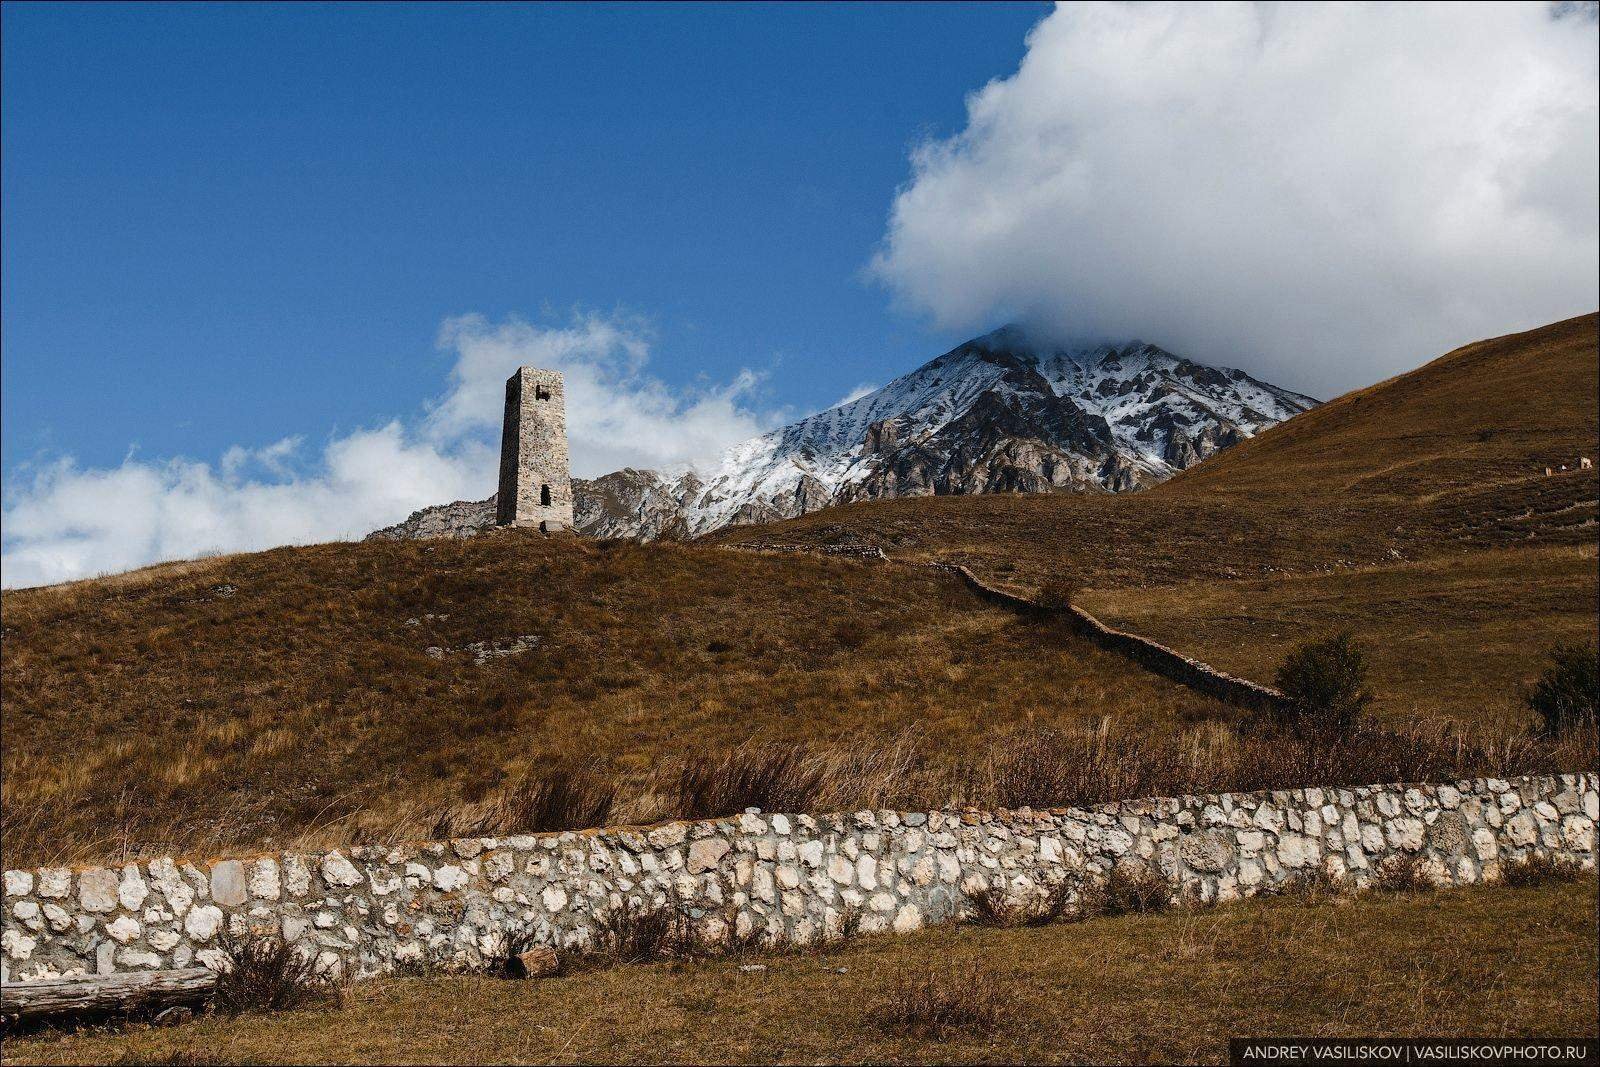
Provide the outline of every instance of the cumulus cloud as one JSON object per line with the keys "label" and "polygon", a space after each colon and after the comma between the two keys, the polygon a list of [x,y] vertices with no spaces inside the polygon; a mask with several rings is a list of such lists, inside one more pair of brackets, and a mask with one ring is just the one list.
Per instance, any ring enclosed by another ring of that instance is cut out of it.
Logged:
{"label": "cumulus cloud", "polygon": [[1014,317],[1062,336],[1141,337],[1209,362],[1240,365],[1286,386],[1328,396],[1409,369],[1457,344],[1593,310],[1600,278],[1596,32],[1594,5],[1473,4],[1150,4],[1061,5],[1032,30],[1020,69],[969,97],[964,131],[917,147],[872,269],[908,306],[928,311],[941,326],[970,328]]}
{"label": "cumulus cloud", "polygon": [[744,371],[731,382],[703,389],[676,390],[648,373],[648,334],[638,323],[604,316],[582,316],[566,326],[543,326],[515,319],[494,323],[475,315],[446,321],[438,343],[455,358],[442,392],[415,417],[332,437],[313,451],[297,436],[259,447],[233,446],[214,463],[182,458],[147,460],[130,455],[117,468],[85,469],[68,456],[27,464],[7,475],[0,574],[6,587],[50,583],[123,570],[166,559],[359,537],[427,505],[486,496],[494,490],[506,378],[520,365],[529,363],[565,371],[574,473],[591,476],[624,466],[679,467],[702,462],[730,443],[770,428],[781,414],[757,407],[757,375]]}
{"label": "cumulus cloud", "polygon": [[475,314],[447,320],[440,332],[440,346],[457,352],[447,395],[430,410],[424,426],[429,436],[447,439],[490,431],[498,436],[503,415],[504,383],[517,366],[531,364],[564,372],[573,473],[587,478],[628,466],[672,470],[708,461],[729,444],[771,429],[777,413],[756,408],[760,375],[744,369],[731,382],[691,392],[676,391],[645,371],[650,346],[640,325],[591,315],[565,329],[547,329],[515,318],[496,324]]}

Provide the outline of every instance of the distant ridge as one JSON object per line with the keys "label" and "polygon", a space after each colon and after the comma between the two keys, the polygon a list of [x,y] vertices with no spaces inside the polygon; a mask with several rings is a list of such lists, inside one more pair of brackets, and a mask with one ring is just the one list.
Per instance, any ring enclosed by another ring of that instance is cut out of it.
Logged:
{"label": "distant ridge", "polygon": [[[576,529],[589,535],[645,539],[703,534],[723,527],[793,518],[835,504],[894,497],[1015,492],[1120,492],[1146,488],[1317,404],[1309,397],[1262,382],[1239,370],[1206,366],[1141,341],[1060,346],[1036,344],[1012,324],[967,342],[864,396],[729,448],[709,471],[671,476],[633,468],[574,484]],[[373,537],[463,536],[482,528],[493,511],[480,502],[459,502],[422,511]]]}

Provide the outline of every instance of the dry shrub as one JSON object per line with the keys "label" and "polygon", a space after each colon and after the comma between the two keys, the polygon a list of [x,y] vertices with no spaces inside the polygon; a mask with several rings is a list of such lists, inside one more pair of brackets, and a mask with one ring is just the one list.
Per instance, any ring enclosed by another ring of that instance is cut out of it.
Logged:
{"label": "dry shrub", "polygon": [[227,1014],[285,1011],[340,1002],[340,989],[332,980],[316,973],[311,957],[296,951],[282,939],[256,936],[238,937],[226,932],[219,936],[218,946],[226,955],[228,965],[219,973],[214,1002],[218,1010]]}
{"label": "dry shrub", "polygon": [[1158,873],[1144,866],[1119,865],[1112,868],[1103,880],[1091,883],[1084,890],[1082,907],[1085,913],[1112,916],[1132,914],[1149,914],[1167,910],[1172,905],[1173,891],[1167,880]]}
{"label": "dry shrub", "polygon": [[1558,643],[1549,650],[1550,665],[1524,697],[1526,702],[1539,717],[1542,731],[1548,736],[1557,737],[1583,730],[1594,731],[1600,722],[1600,666],[1595,643]]}
{"label": "dry shrub", "polygon": [[924,1038],[941,1039],[957,1033],[984,1034],[992,1032],[1000,1020],[1002,996],[998,982],[980,965],[969,963],[899,975],[873,1009],[874,1022],[887,1031]]}
{"label": "dry shrub", "polygon": [[670,902],[663,904],[643,903],[625,896],[620,905],[610,908],[603,914],[584,957],[584,962],[609,966],[683,958],[697,954],[700,944],[694,937],[686,913]]}
{"label": "dry shrub", "polygon": [[559,767],[536,776],[531,774],[501,793],[494,805],[476,824],[477,834],[498,835],[546,832],[601,827],[609,823],[617,792],[617,784],[592,767]]}
{"label": "dry shrub", "polygon": [[1039,588],[1034,601],[1038,606],[1050,611],[1065,611],[1071,608],[1079,593],[1079,584],[1075,579],[1058,576],[1045,581]]}
{"label": "dry shrub", "polygon": [[1263,892],[1270,895],[1297,897],[1312,901],[1340,895],[1343,888],[1323,866],[1318,866],[1298,871],[1278,883],[1264,888]]}
{"label": "dry shrub", "polygon": [[675,813],[679,818],[696,819],[730,815],[752,807],[775,812],[791,812],[811,809],[822,788],[825,766],[799,746],[743,745],[721,756],[685,762],[677,773]]}
{"label": "dry shrub", "polygon": [[1069,882],[1063,881],[1045,889],[1042,895],[1025,896],[1021,897],[991,886],[969,888],[965,895],[972,909],[972,920],[976,925],[999,928],[1036,927],[1050,925],[1070,917],[1080,917],[1080,913],[1073,910],[1073,887]]}
{"label": "dry shrub", "polygon": [[1425,871],[1421,858],[1415,854],[1402,854],[1391,858],[1382,865],[1372,883],[1372,889],[1383,892],[1414,893],[1433,891],[1436,887]]}
{"label": "dry shrub", "polygon": [[1399,782],[1442,781],[1484,776],[1505,777],[1566,772],[1596,765],[1597,732],[1582,729],[1553,740],[1520,733],[1473,732],[1452,724],[1426,725],[1400,731],[1364,721],[1340,737],[1299,736],[1262,723],[1237,732],[1215,722],[1180,732],[1155,734],[1116,728],[1104,718],[1096,728],[1076,731],[1037,726],[1003,735],[957,789],[968,805],[985,808],[1074,806],[1146,797]]}
{"label": "dry shrub", "polygon": [[1578,881],[1586,876],[1582,866],[1576,861],[1548,854],[1533,853],[1501,866],[1501,881],[1507,886],[1517,888],[1535,888],[1547,885]]}

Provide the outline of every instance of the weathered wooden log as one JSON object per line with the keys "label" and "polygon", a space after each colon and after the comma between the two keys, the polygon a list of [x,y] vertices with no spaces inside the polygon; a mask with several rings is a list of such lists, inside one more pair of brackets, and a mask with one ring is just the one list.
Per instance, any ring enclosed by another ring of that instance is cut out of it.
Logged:
{"label": "weathered wooden log", "polygon": [[160,1011],[176,1007],[191,1007],[201,1004],[211,996],[217,983],[217,973],[204,967],[0,983],[0,1014],[8,1023],[52,1016]]}
{"label": "weathered wooden log", "polygon": [[536,946],[528,951],[512,956],[507,963],[507,970],[513,978],[536,978],[554,975],[560,967],[557,954],[553,948],[546,946]]}

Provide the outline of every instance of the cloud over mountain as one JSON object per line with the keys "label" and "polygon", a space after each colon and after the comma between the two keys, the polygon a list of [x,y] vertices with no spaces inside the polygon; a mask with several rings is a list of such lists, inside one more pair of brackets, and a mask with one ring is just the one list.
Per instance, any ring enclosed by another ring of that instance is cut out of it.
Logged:
{"label": "cloud over mountain", "polygon": [[1139,336],[1207,361],[1239,366],[1292,388],[1327,396],[1383,378],[1464,341],[1532,326],[1594,308],[1598,283],[1596,22],[1593,5],[1225,4],[1064,4],[1034,28],[1018,72],[971,95],[965,130],[914,150],[911,179],[898,193],[873,271],[907,304],[949,327],[977,327],[1008,316],[1071,336]]}

